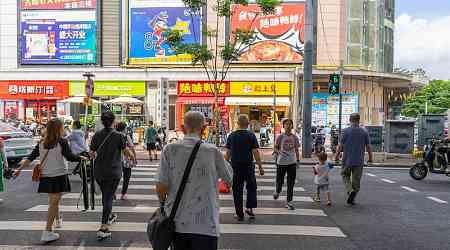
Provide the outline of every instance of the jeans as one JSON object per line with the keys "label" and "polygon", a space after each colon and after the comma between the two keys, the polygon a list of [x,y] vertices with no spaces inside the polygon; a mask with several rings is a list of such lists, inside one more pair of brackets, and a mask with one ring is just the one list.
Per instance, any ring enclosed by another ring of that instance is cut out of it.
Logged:
{"label": "jeans", "polygon": [[128,189],[129,181],[130,183],[131,173],[132,169],[130,168],[123,167],[123,176],[122,191],[122,195],[126,194]]}
{"label": "jeans", "polygon": [[233,166],[233,195],[236,214],[241,217],[244,216],[243,205],[243,194],[244,184],[246,184],[247,196],[246,204],[246,208],[257,208],[257,186],[255,174],[255,169],[253,164],[249,166],[247,165],[243,165]]}
{"label": "jeans", "polygon": [[297,164],[292,164],[290,165],[277,165],[276,184],[276,191],[277,193],[281,193],[283,184],[284,184],[284,180],[287,173],[287,202],[291,202],[293,199],[294,188],[296,177],[296,170]]}
{"label": "jeans", "polygon": [[172,250],[217,250],[218,248],[218,238],[213,236],[203,235],[199,234],[177,233],[175,233],[175,241],[174,239]]}
{"label": "jeans", "polygon": [[113,196],[114,198],[115,192],[120,181],[120,179],[112,179],[100,180],[98,179],[96,180],[101,190],[102,194],[102,204],[103,208],[102,215],[102,224],[108,224],[108,220],[112,212]]}
{"label": "jeans", "polygon": [[360,188],[360,184],[362,176],[363,170],[363,166],[343,166],[341,173],[343,180],[347,193],[349,193],[353,191],[357,193],[359,192]]}

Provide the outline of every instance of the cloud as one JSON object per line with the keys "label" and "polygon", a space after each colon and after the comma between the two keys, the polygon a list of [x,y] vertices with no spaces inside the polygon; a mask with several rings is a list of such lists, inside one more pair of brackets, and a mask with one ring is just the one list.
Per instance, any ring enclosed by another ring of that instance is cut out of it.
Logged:
{"label": "cloud", "polygon": [[424,19],[414,18],[407,14],[402,14],[396,19],[395,44],[395,63],[396,67],[401,67],[410,69],[414,69],[420,67],[426,70],[430,78],[443,79],[450,79],[450,16],[440,17],[429,19]]}

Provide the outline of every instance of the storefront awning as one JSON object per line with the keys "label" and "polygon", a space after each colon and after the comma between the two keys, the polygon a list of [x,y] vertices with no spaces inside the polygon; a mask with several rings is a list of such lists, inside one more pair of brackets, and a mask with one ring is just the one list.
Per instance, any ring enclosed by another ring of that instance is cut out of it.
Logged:
{"label": "storefront awning", "polygon": [[[233,106],[244,105],[266,106],[273,106],[274,104],[274,98],[272,97],[227,97],[225,100],[225,104]],[[288,106],[290,105],[290,101],[289,97],[277,97],[276,100],[276,106]]]}
{"label": "storefront awning", "polygon": [[[176,102],[178,103],[190,105],[191,104],[210,104],[210,105],[215,103],[215,97],[178,97]],[[225,103],[224,102],[224,98],[223,97],[219,97],[218,99],[218,103],[221,104]]]}

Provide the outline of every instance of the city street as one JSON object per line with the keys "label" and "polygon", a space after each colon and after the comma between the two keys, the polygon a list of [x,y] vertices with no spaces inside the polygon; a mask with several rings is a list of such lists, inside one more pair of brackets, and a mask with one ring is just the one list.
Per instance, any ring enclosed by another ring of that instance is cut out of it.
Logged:
{"label": "city street", "polygon": [[[424,181],[415,181],[410,178],[407,169],[395,169],[367,168],[364,173],[362,190],[357,198],[357,205],[350,207],[346,205],[342,182],[337,168],[333,171],[331,177],[331,186],[333,203],[331,207],[314,203],[311,198],[313,190],[311,166],[303,166],[300,171],[300,182],[296,185],[294,201],[297,208],[295,211],[287,211],[282,196],[278,202],[273,200],[275,165],[265,165],[266,177],[257,176],[259,205],[256,220],[239,223],[233,217],[234,208],[231,195],[221,195],[221,215],[222,233],[219,249],[328,249],[434,249],[439,250],[450,249],[450,243],[448,239],[450,232],[448,215],[450,198],[450,182],[448,177],[428,176]],[[145,233],[146,222],[158,204],[154,188],[154,176],[158,164],[140,160],[137,168],[133,170],[128,201],[116,201],[114,210],[119,214],[118,223],[112,227],[113,235],[111,239],[101,242],[96,241],[95,232],[98,228],[101,214],[99,199],[95,211],[81,212],[82,202],[79,198],[80,182],[76,176],[71,176],[72,192],[63,196],[60,209],[64,219],[63,228],[58,230],[61,234],[61,239],[49,245],[42,245],[39,239],[45,223],[47,204],[46,196],[36,194],[36,184],[31,182],[31,170],[25,171],[19,179],[8,182],[8,192],[0,194],[0,198],[5,200],[0,206],[0,249],[134,249],[150,249]]]}

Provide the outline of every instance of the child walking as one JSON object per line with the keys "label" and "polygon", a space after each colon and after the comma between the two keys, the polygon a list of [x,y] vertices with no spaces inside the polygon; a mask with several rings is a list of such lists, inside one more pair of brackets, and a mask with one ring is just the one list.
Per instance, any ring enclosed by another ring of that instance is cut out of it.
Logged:
{"label": "child walking", "polygon": [[319,162],[319,164],[313,167],[314,171],[314,184],[316,185],[316,189],[317,191],[313,201],[320,202],[320,194],[321,192],[325,192],[327,200],[327,206],[331,206],[331,195],[329,189],[329,173],[333,168],[333,166],[330,161],[327,161],[327,154],[324,152],[322,152],[317,155]]}

